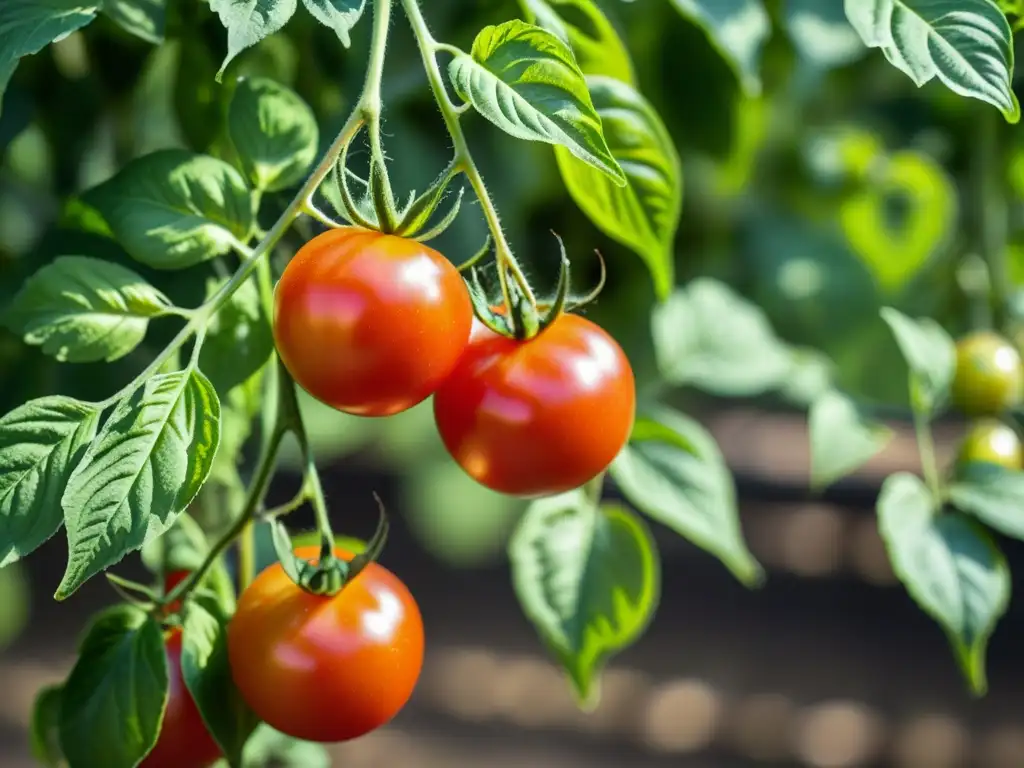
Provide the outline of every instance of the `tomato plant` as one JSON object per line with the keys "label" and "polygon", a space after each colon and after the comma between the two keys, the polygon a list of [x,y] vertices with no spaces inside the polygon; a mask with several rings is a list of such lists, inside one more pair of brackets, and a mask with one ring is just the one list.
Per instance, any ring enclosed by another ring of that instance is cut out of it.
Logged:
{"label": "tomato plant", "polygon": [[629,439],[635,415],[635,384],[629,361],[617,343],[597,325],[578,315],[562,314],[536,337],[523,341],[507,338],[477,322],[469,346],[458,365],[434,396],[434,411],[439,434],[454,458],[467,473],[483,485],[500,492],[528,496],[541,496],[567,492],[586,484],[606,470]]}
{"label": "tomato plant", "polygon": [[[404,706],[416,686],[423,662],[424,634],[419,608],[406,586],[392,572],[372,562],[341,593],[331,596],[309,594],[294,583],[279,563],[265,570],[244,590],[229,628],[228,645],[232,675],[244,699],[263,721],[289,736],[316,742],[339,742],[357,738],[389,722]],[[316,546],[296,549],[296,557],[314,561],[320,552]],[[353,554],[336,549],[336,556],[350,560]]]}
{"label": "tomato plant", "polygon": [[302,247],[284,269],[275,291],[274,335],[279,356],[298,384],[316,398],[343,411],[364,416],[389,416],[409,408],[430,396],[453,369],[468,341],[472,316],[470,297],[459,273],[441,254],[412,240],[365,230],[342,228],[322,233]]}
{"label": "tomato plant", "polygon": [[[1024,318],[1024,162],[1013,70],[1020,2],[893,2],[521,0],[516,4],[431,4],[410,0],[183,3],[0,1],[0,304],[0,568],[11,569],[63,530],[68,558],[53,595],[62,602],[102,572],[118,601],[91,618],[67,677],[39,693],[32,726],[33,751],[48,766],[128,768],[222,757],[229,766],[327,762],[321,743],[355,738],[398,718],[418,682],[425,636],[413,592],[379,564],[390,518],[358,555],[341,548],[320,474],[340,453],[360,451],[401,481],[413,535],[451,542],[468,531],[507,547],[512,590],[582,705],[592,704],[603,665],[637,640],[655,616],[663,584],[652,520],[693,543],[751,589],[767,576],[743,534],[733,472],[700,414],[734,404],[808,418],[810,491],[821,491],[874,459],[900,430],[913,431],[921,468],[885,477],[876,500],[877,533],[906,592],[944,630],[970,691],[987,691],[987,644],[1011,599],[1010,565],[998,537],[1024,539],[1024,475],[1018,431],[1024,422],[1024,367],[1013,345]],[[951,472],[941,472],[932,426],[955,409],[976,419]],[[291,513],[311,507],[318,549],[294,548]],[[273,507],[271,488],[284,462],[299,475],[293,498]],[[152,579],[128,580],[120,564],[137,553]],[[261,545],[277,562],[256,575]],[[411,36],[393,43],[399,15]]]}

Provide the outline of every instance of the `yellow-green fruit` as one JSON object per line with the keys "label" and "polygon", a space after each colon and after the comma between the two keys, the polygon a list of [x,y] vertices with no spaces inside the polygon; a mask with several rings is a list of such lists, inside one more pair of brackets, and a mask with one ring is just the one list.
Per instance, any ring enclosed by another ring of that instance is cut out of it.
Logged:
{"label": "yellow-green fruit", "polygon": [[982,462],[998,465],[1010,470],[1021,471],[1024,467],[1024,448],[1016,432],[1009,426],[993,419],[985,419],[974,425],[961,444],[958,459],[959,464]]}
{"label": "yellow-green fruit", "polygon": [[991,331],[982,331],[965,336],[956,344],[956,372],[952,388],[952,399],[954,404],[967,415],[976,416],[998,415],[1020,404],[1024,395],[1024,366],[1020,353],[1010,341]]}

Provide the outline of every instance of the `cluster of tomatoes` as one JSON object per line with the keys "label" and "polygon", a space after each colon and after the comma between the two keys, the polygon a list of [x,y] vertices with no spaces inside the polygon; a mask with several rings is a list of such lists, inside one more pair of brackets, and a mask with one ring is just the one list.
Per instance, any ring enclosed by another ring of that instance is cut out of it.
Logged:
{"label": "cluster of tomatoes", "polygon": [[279,356],[299,385],[315,398],[348,414],[379,417],[400,413],[432,396],[437,429],[452,458],[476,481],[498,492],[524,496],[548,495],[577,488],[604,471],[628,440],[635,413],[635,384],[630,364],[618,344],[601,327],[578,315],[562,313],[536,337],[520,341],[496,333],[474,317],[470,295],[459,271],[440,253],[412,239],[347,227],[328,231],[307,243],[288,264],[275,290],[274,333]]}
{"label": "cluster of tomatoes", "polygon": [[1016,472],[1024,469],[1024,448],[1016,431],[1001,419],[1005,414],[1021,405],[1024,400],[1024,362],[1018,349],[1007,339],[992,331],[979,331],[960,338],[956,348],[956,371],[952,389],[952,400],[959,409],[974,420],[960,447],[957,460],[961,464],[980,462],[995,464]]}
{"label": "cluster of tomatoes", "polygon": [[[548,495],[580,487],[605,470],[627,441],[635,419],[635,384],[630,364],[618,344],[598,326],[576,314],[562,313],[533,338],[521,340],[500,335],[475,318],[469,291],[458,270],[438,252],[411,239],[346,226],[323,233],[301,248],[284,271],[275,291],[274,337],[281,360],[299,385],[317,399],[349,414],[382,418],[407,410],[433,395],[436,426],[449,453],[472,478],[495,491],[524,496]],[[359,737],[390,721],[407,702],[418,680],[423,662],[424,634],[420,609],[405,585],[384,567],[372,562],[336,596],[311,594],[292,582],[279,562],[266,569],[242,593],[228,629],[228,653],[232,676],[242,698],[262,721],[290,736],[308,741],[339,742]],[[172,630],[166,639],[171,688],[160,737],[140,768],[205,768],[221,756],[181,678],[181,630]],[[297,549],[297,557],[313,562],[320,555],[318,547]],[[186,574],[172,572],[165,587],[170,591]],[[338,550],[336,556],[350,561],[352,554]]]}

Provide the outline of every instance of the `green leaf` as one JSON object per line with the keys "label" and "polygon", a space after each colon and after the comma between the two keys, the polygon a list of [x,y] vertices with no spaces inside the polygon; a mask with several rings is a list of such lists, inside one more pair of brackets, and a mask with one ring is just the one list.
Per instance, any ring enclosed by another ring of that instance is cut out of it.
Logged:
{"label": "green leaf", "polygon": [[52,42],[58,41],[88,24],[95,18],[100,6],[99,0],[3,0],[0,4],[0,103],[20,58],[37,53]]}
{"label": "green leaf", "polygon": [[954,481],[947,491],[950,502],[959,510],[975,517],[983,523],[1005,535],[1024,540],[1024,472],[1011,471],[994,464],[978,462],[972,462],[959,468]]}
{"label": "green leaf", "polygon": [[103,612],[91,626],[79,650],[79,655],[63,689],[60,710],[60,744],[70,766],[102,766],[106,768],[134,768],[153,747],[158,737],[168,694],[168,665],[160,626],[142,611],[132,606],[122,605]]}
{"label": "green leaf", "polygon": [[302,181],[316,157],[319,144],[319,134],[315,116],[309,106],[293,91],[267,78],[246,78],[238,82],[228,112],[228,130],[245,172],[256,190],[279,191],[290,187]]}
{"label": "green leaf", "polygon": [[708,278],[697,278],[686,287],[676,291],[663,303],[655,307],[652,314],[653,341],[659,369],[668,382],[677,385],[691,385],[710,392],[727,396],[751,396],[775,389],[785,381],[793,367],[792,354],[775,334],[763,312],[719,281]]}
{"label": "green leaf", "polygon": [[101,411],[95,406],[62,396],[51,396],[30,401],[0,418],[0,568],[32,552],[59,530],[63,521],[60,500],[66,484],[96,433]]}
{"label": "green leaf", "polygon": [[812,402],[809,414],[809,430],[811,461],[811,486],[819,490],[825,488],[860,467],[884,448],[893,436],[892,430],[864,414],[851,399],[834,390],[828,390]]}
{"label": "green leaf", "polygon": [[70,477],[62,499],[69,544],[68,566],[55,595],[58,600],[66,598],[90,577],[143,546],[146,541],[166,531],[195,496],[208,475],[220,440],[220,405],[212,384],[198,370],[154,375],[142,387],[120,401]]}
{"label": "green leaf", "polygon": [[227,628],[229,616],[214,598],[207,595],[199,595],[186,604],[183,625],[181,667],[185,683],[195,702],[210,733],[221,747],[225,756],[232,765],[242,765],[242,755],[245,744],[259,722],[256,716],[244,702],[232,679],[227,646]]}
{"label": "green leaf", "polygon": [[627,48],[612,24],[599,7],[593,0],[520,0],[528,22],[543,28],[555,35],[570,47],[577,63],[584,75],[603,75],[636,86],[633,68]]}
{"label": "green leaf", "polygon": [[485,27],[475,38],[471,56],[464,53],[455,57],[449,67],[449,75],[456,91],[489,121],[515,138],[564,146],[575,156],[606,174],[620,187],[626,183],[625,175],[612,155],[602,133],[600,118],[595,110],[583,76],[569,47],[551,32],[518,20],[513,20],[500,25]]}
{"label": "green leaf", "polygon": [[867,46],[880,48],[891,64],[906,74],[919,88],[936,77],[953,92],[987,102],[1001,110],[1009,122],[1016,123],[1020,120],[1020,107],[1011,87],[1014,59],[1011,28],[1005,16],[992,0],[844,0],[847,17]]}
{"label": "green leaf", "polygon": [[746,546],[740,526],[733,478],[712,436],[697,422],[680,413],[661,408],[654,415],[638,417],[629,442],[610,467],[611,475],[627,500],[643,512],[721,560],[740,581],[748,586],[758,585],[763,579],[763,571]]}
{"label": "green leaf", "polygon": [[279,768],[331,768],[331,759],[325,748],[319,744],[299,740],[279,732],[265,724],[261,724],[256,730],[245,746],[243,764],[247,766],[266,766],[273,765]]}
{"label": "green leaf", "polygon": [[[252,377],[265,365],[274,349],[274,345],[270,322],[264,312],[255,278],[251,278],[241,285],[209,324],[206,338],[199,359],[199,366],[213,384],[220,396],[226,398],[231,389],[241,385]],[[226,281],[212,278],[207,284],[207,298],[217,291]]]}
{"label": "green leaf", "polygon": [[601,231],[634,251],[645,261],[652,275],[658,297],[665,298],[671,291],[674,278],[674,240],[681,213],[683,188],[681,164],[670,135],[657,113],[641,94],[625,83],[606,77],[587,77],[587,84],[612,155],[625,174],[626,186],[617,186],[605,174],[576,158],[565,147],[555,146],[555,152],[562,178],[575,202]]}
{"label": "green leaf", "polygon": [[34,274],[22,287],[5,317],[5,324],[29,344],[41,346],[44,352],[60,361],[79,363],[117,360],[130,352],[145,338],[149,319],[166,314],[171,306],[169,299],[134,272],[117,264],[80,256],[61,256]]}
{"label": "green leaf", "polygon": [[54,685],[43,688],[37,695],[33,705],[29,736],[32,755],[41,764],[49,768],[59,768],[64,765],[59,732],[61,702],[63,685]]}
{"label": "green leaf", "polygon": [[323,25],[334,30],[344,47],[348,48],[351,44],[350,31],[358,22],[363,14],[365,6],[365,0],[303,0],[303,6]]}
{"label": "green leaf", "polygon": [[164,40],[167,0],[103,0],[102,8],[103,12],[129,33],[154,44],[161,44]]}
{"label": "green leaf", "polygon": [[871,183],[863,185],[841,202],[839,214],[840,224],[853,251],[871,272],[880,287],[891,294],[900,292],[948,242],[955,230],[958,203],[955,186],[940,164],[920,152],[903,151],[886,158],[875,157],[872,162]]}
{"label": "green leaf", "polygon": [[616,505],[593,506],[581,490],[534,502],[524,515],[509,545],[514,588],[525,614],[566,671],[581,702],[593,703],[597,696],[597,676],[608,659],[638,639],[655,612],[660,592],[660,564],[654,541],[642,521],[629,510]]}
{"label": "green leaf", "polygon": [[174,524],[162,535],[149,540],[142,548],[140,553],[144,565],[153,573],[160,574],[175,570],[196,571],[202,564],[209,549],[206,535],[199,523],[188,514],[182,514],[176,519]]}
{"label": "green leaf", "polygon": [[251,195],[241,175],[231,166],[220,160],[179,149],[165,149],[133,160],[114,177],[83,195],[105,218],[116,238],[134,259],[155,269],[179,269],[191,266],[231,251],[236,242],[248,240],[254,223]]}
{"label": "green leaf", "polygon": [[294,14],[297,8],[297,0],[209,0],[210,9],[217,13],[228,34],[227,53],[215,78],[219,82],[229,63],[241,52],[282,29]]}
{"label": "green leaf", "polygon": [[847,19],[844,10],[843,0],[785,0],[784,10],[786,28],[797,52],[803,61],[816,68],[824,70],[847,65],[862,57],[867,51],[862,41]]}
{"label": "green leaf", "polygon": [[762,50],[770,35],[771,29],[770,19],[762,0],[672,0],[673,5],[686,17],[704,29],[710,40],[733,69],[745,93],[750,96],[758,96],[761,90],[761,82],[759,73]]}
{"label": "green leaf", "polygon": [[999,618],[1006,610],[1011,590],[1010,573],[1004,556],[982,527],[956,513],[937,513],[927,487],[917,476],[907,473],[896,473],[885,480],[878,501],[879,528],[895,572],[918,605],[944,628],[949,637],[957,659],[974,693],[981,696],[987,688],[985,661],[987,643]]}
{"label": "green leaf", "polygon": [[930,318],[913,319],[890,307],[883,307],[880,312],[882,318],[890,327],[900,350],[909,367],[911,379],[912,398],[916,406],[931,413],[947,399],[956,368],[955,343],[942,327]]}

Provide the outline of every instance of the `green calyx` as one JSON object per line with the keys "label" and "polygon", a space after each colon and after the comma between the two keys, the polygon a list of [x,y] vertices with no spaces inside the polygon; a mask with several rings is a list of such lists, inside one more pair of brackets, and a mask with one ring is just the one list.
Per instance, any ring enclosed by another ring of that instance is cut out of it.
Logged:
{"label": "green calyx", "polygon": [[[606,274],[604,259],[598,254],[601,266],[601,277],[597,286],[587,295],[580,297],[571,297],[571,266],[562,240],[556,233],[560,251],[560,263],[559,276],[554,295],[550,301],[538,302],[533,300],[528,286],[521,285],[512,275],[506,276],[505,287],[507,298],[497,302],[492,301],[483,285],[477,264],[489,251],[491,242],[489,237],[483,248],[458,269],[469,272],[467,284],[476,317],[493,332],[521,341],[535,337],[551,325],[561,314],[575,310],[596,299],[604,286]],[[499,261],[498,269],[504,268]]]}
{"label": "green calyx", "polygon": [[[465,189],[459,189],[455,202],[436,224],[428,226],[440,207],[452,180],[458,175],[459,167],[454,158],[422,194],[410,193],[407,203],[399,210],[396,205],[383,152],[378,149],[371,152],[369,179],[364,179],[347,167],[348,143],[343,148],[333,171],[342,207],[339,212],[353,225],[368,229],[426,242],[439,236],[453,223],[460,210]],[[361,192],[353,191],[352,181],[362,188]],[[375,132],[371,126],[371,137]]]}
{"label": "green calyx", "polygon": [[379,517],[377,529],[364,550],[348,561],[335,555],[333,535],[329,532],[321,531],[320,553],[315,563],[299,557],[295,554],[289,534],[283,524],[275,519],[271,519],[272,541],[278,558],[285,572],[294,583],[304,590],[312,594],[329,597],[338,594],[370,564],[378,559],[384,548],[389,531],[389,522],[384,506],[375,494],[378,505]]}

